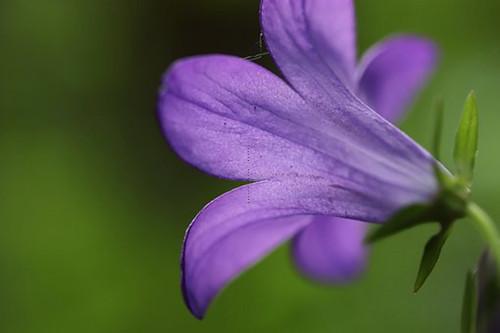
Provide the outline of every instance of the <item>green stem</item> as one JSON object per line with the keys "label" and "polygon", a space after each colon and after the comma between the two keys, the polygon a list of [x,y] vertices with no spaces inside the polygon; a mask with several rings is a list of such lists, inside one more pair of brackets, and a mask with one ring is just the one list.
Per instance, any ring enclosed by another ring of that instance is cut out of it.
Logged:
{"label": "green stem", "polygon": [[496,266],[500,277],[500,234],[498,230],[496,225],[486,212],[482,209],[476,204],[472,202],[467,204],[466,210],[467,214],[475,223],[482,233],[489,246],[491,252],[494,257],[497,264]]}

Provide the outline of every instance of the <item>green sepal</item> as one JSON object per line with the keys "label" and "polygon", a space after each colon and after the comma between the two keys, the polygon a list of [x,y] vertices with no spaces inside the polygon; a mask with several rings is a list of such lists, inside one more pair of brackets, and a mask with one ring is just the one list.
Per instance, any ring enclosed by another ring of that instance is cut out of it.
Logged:
{"label": "green sepal", "polygon": [[467,274],[465,287],[463,299],[462,311],[461,332],[464,333],[476,333],[477,329],[477,319],[478,297],[478,288],[477,275],[470,271]]}
{"label": "green sepal", "polygon": [[415,204],[404,208],[395,213],[389,220],[368,234],[365,240],[366,243],[371,244],[375,242],[389,237],[401,232],[422,224],[432,222],[430,205],[420,204]]}
{"label": "green sepal", "polygon": [[453,223],[452,222],[465,216],[465,208],[467,201],[468,191],[462,187],[457,183],[452,183],[451,178],[446,178],[449,188],[443,189],[432,203],[428,204],[414,204],[403,208],[394,214],[383,224],[369,233],[365,240],[366,244],[371,244],[417,226],[430,223],[440,223],[443,227]]}
{"label": "green sepal", "polygon": [[441,224],[441,228],[440,232],[433,236],[427,243],[424,249],[423,255],[421,261],[420,266],[414,286],[414,293],[418,292],[434,269],[439,258],[443,247],[451,232],[451,224]]}
{"label": "green sepal", "polygon": [[478,149],[478,111],[475,93],[471,92],[467,98],[465,105],[464,111],[461,118],[455,141],[454,154],[454,159],[456,168],[457,176],[464,181],[466,185],[470,185],[472,181],[475,162]]}
{"label": "green sepal", "polygon": [[425,246],[414,288],[415,293],[421,288],[435,267],[441,253],[443,247],[451,232],[451,229],[455,221],[465,216],[465,209],[468,201],[469,191],[462,183],[450,175],[443,173],[443,187],[434,201],[428,204],[416,204],[405,207],[397,212],[378,228],[371,232],[365,240],[366,243],[370,244],[423,224],[435,223],[439,224],[441,230],[429,240]]}

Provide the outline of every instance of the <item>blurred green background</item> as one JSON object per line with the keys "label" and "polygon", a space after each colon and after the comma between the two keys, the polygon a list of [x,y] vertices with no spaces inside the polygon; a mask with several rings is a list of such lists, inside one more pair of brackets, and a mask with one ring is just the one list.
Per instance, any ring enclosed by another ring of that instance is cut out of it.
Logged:
{"label": "blurred green background", "polygon": [[[202,53],[227,53],[246,56],[259,52],[258,0],[231,1],[227,0],[0,0],[0,333],[117,332],[387,332],[457,332],[465,272],[474,263],[481,250],[481,241],[472,225],[464,222],[457,225],[434,275],[417,296],[411,290],[423,244],[433,231],[432,227],[411,231],[374,247],[368,272],[357,284],[330,289],[307,282],[295,273],[285,246],[235,282],[218,298],[203,322],[196,321],[184,307],[179,288],[179,254],[184,230],[193,216],[207,202],[235,184],[211,178],[182,163],[165,144],[156,119],[156,95],[162,73],[175,58]],[[475,190],[476,199],[500,222],[499,185],[500,61],[500,2],[496,0],[357,0],[360,51],[392,32],[418,32],[434,38],[442,47],[443,54],[440,69],[403,124],[405,130],[427,147],[432,133],[432,101],[441,95],[447,103],[444,151],[451,152],[451,143],[466,94],[473,88],[477,91],[481,112],[481,147]]]}

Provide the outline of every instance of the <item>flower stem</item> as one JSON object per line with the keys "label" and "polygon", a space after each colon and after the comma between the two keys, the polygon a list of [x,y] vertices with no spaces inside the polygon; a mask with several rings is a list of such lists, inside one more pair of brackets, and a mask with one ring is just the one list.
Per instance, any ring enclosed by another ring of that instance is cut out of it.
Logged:
{"label": "flower stem", "polygon": [[495,258],[497,270],[500,277],[500,234],[498,230],[496,225],[487,213],[483,209],[473,202],[468,202],[466,209],[467,215],[474,221],[476,225],[480,230],[488,244],[494,258]]}

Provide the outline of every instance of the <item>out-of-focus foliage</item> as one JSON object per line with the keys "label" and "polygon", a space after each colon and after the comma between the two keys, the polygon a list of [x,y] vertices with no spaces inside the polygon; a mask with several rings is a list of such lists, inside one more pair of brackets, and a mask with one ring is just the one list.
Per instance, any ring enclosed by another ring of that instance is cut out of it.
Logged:
{"label": "out-of-focus foliage", "polygon": [[[258,0],[231,1],[123,0],[1,0],[0,11],[0,332],[12,333],[99,332],[318,332],[455,332],[459,330],[463,275],[479,255],[480,241],[465,223],[458,223],[436,270],[417,297],[411,289],[422,247],[432,227],[411,231],[376,245],[366,277],[354,285],[336,288],[314,285],[302,279],[291,266],[286,246],[242,277],[217,300],[203,323],[194,320],[185,308],[180,295],[178,257],[184,230],[191,219],[207,201],[234,185],[210,178],[180,161],[165,145],[155,116],[156,96],[161,74],[175,58],[202,53],[228,53],[246,56],[259,52]],[[481,106],[481,149],[475,173],[475,199],[500,221],[498,126],[500,119],[498,92],[500,81],[500,42],[498,38],[500,2],[496,0],[472,1],[462,0],[388,0],[384,1],[358,0],[357,4],[361,51],[385,35],[394,32],[418,32],[437,40],[443,51],[441,68],[403,125],[404,130],[428,147],[432,136],[432,100],[440,95],[446,102],[443,154],[450,151],[465,94],[474,87]]]}

